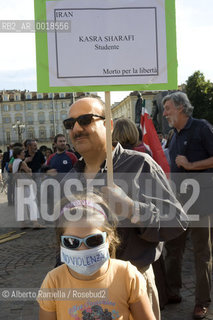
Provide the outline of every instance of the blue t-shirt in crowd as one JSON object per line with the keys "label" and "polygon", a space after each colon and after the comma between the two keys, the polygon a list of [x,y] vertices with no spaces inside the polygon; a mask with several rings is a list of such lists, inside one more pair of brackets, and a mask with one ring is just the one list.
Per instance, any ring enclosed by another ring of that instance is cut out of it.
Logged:
{"label": "blue t-shirt in crowd", "polygon": [[50,156],[47,162],[47,166],[52,167],[50,168],[55,169],[60,173],[65,173],[70,171],[75,163],[77,162],[77,157],[71,152],[64,151],[63,153],[55,153]]}

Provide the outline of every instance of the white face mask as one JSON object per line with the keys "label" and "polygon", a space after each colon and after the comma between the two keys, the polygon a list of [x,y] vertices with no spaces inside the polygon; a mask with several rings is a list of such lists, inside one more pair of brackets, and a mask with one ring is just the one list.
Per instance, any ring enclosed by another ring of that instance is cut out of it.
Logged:
{"label": "white face mask", "polygon": [[65,248],[61,245],[61,261],[65,263],[69,268],[77,273],[84,275],[92,275],[96,273],[109,258],[109,249],[108,251],[109,246],[107,242],[105,242],[105,243],[97,247],[91,249],[81,250],[73,250]]}

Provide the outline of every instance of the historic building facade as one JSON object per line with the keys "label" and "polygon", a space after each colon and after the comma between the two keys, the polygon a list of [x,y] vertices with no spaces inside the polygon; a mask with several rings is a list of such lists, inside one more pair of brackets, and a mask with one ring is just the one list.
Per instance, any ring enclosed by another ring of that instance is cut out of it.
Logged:
{"label": "historic building facade", "polygon": [[[114,119],[122,117],[126,117],[129,118],[135,122],[135,107],[137,102],[139,91],[135,91],[131,93],[124,99],[121,102],[113,104],[111,108],[112,118]],[[151,115],[152,111],[153,104],[153,100],[155,96],[159,91],[141,91],[140,93],[143,98],[145,101],[145,106],[149,114]]]}
{"label": "historic building facade", "polygon": [[[0,91],[0,149],[5,149],[7,145],[19,141],[23,141],[26,139],[37,139],[40,145],[42,144],[51,145],[55,135],[59,133],[64,133],[68,138],[67,133],[63,126],[63,120],[67,117],[70,103],[75,100],[81,97],[90,94],[81,92],[73,93],[42,93],[26,91],[8,90],[4,91]],[[126,117],[135,121],[135,108],[138,97],[138,91],[132,92],[120,102],[114,103],[111,107],[112,118]],[[141,91],[140,93],[145,101],[145,107],[151,116],[154,98],[160,91]],[[96,93],[93,94],[95,97]]]}
{"label": "historic building facade", "polygon": [[70,94],[72,93],[43,93],[24,91],[8,91],[0,91],[0,148],[5,150],[5,146],[18,141],[23,141],[26,139],[37,139],[40,144],[44,144],[51,143],[54,137],[58,133],[62,133],[66,134],[66,131],[63,126],[63,120],[67,118],[70,102],[79,97],[81,93]]}

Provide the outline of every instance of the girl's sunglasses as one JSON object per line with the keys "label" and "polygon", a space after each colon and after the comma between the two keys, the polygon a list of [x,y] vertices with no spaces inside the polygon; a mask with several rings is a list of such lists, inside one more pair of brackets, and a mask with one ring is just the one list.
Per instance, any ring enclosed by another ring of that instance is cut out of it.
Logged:
{"label": "girl's sunglasses", "polygon": [[69,118],[64,120],[63,122],[65,129],[70,130],[72,130],[73,129],[76,122],[81,126],[86,126],[90,124],[92,122],[93,118],[93,117],[97,117],[101,119],[105,119],[105,117],[99,115],[93,114],[85,114],[80,116],[76,118]]}
{"label": "girl's sunglasses", "polygon": [[90,235],[84,238],[80,238],[73,236],[61,236],[61,242],[63,246],[64,247],[68,249],[76,249],[80,247],[83,242],[88,248],[94,248],[101,245],[105,243],[106,239],[106,232],[103,232],[101,233]]}

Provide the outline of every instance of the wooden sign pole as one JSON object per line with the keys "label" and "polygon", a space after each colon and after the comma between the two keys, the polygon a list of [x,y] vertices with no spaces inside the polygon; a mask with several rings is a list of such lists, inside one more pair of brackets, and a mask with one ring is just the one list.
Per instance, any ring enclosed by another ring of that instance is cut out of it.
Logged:
{"label": "wooden sign pole", "polygon": [[106,125],[106,135],[107,153],[107,185],[110,187],[114,186],[113,185],[113,171],[112,152],[112,144],[111,125],[111,113],[110,92],[108,91],[106,92],[105,93],[105,107]]}

